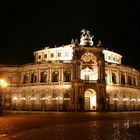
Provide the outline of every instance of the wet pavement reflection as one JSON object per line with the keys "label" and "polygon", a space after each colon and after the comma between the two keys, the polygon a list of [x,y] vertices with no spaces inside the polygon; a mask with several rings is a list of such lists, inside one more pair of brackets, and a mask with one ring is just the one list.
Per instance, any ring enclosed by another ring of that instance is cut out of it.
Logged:
{"label": "wet pavement reflection", "polygon": [[67,112],[66,113],[62,112],[63,113],[48,113],[40,114],[36,113],[32,114],[15,114],[13,115],[9,114],[0,118],[0,140],[140,140],[140,113],[117,113],[119,112],[111,113],[78,113],[80,112],[66,114]]}

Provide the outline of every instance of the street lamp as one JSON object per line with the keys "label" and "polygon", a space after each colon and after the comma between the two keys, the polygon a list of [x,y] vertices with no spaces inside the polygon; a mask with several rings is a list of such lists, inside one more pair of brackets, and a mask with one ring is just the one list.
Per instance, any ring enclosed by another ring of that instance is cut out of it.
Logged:
{"label": "street lamp", "polygon": [[2,115],[3,109],[3,98],[2,93],[3,91],[2,90],[3,88],[8,86],[7,82],[5,80],[1,79],[0,80],[0,115]]}

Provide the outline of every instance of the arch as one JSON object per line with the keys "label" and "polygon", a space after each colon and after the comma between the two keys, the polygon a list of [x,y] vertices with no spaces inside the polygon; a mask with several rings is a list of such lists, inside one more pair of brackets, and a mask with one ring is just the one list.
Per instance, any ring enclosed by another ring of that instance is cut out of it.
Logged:
{"label": "arch", "polygon": [[133,77],[133,85],[136,86],[136,79],[137,78]]}
{"label": "arch", "polygon": [[58,71],[54,71],[52,74],[52,82],[58,82],[58,76],[59,72]]}
{"label": "arch", "polygon": [[64,99],[67,98],[65,99],[70,98],[70,94],[69,93],[65,93],[64,95]]}
{"label": "arch", "polygon": [[36,83],[37,79],[37,74],[36,73],[32,73],[31,76],[31,83]]}
{"label": "arch", "polygon": [[42,93],[40,97],[41,109],[43,111],[47,110],[46,109],[46,98],[47,100],[46,95],[45,93]]}
{"label": "arch", "polygon": [[64,82],[70,82],[71,80],[70,81],[71,73],[69,71],[65,71],[64,74]]}
{"label": "arch", "polygon": [[41,76],[40,83],[45,83],[46,82],[47,74],[46,72],[41,72]]}
{"label": "arch", "polygon": [[58,99],[57,101],[58,95],[55,93],[53,93],[52,96],[52,110],[54,111],[58,110]]}
{"label": "arch", "polygon": [[81,71],[81,79],[87,81],[97,80],[97,74],[90,69],[90,68],[87,67]]}
{"label": "arch", "polygon": [[69,93],[65,93],[63,97],[63,110],[65,110],[65,111],[69,110],[70,106],[70,94]]}
{"label": "arch", "polygon": [[92,89],[89,89],[85,91],[84,96],[84,109],[88,111],[91,110],[96,110],[96,91]]}
{"label": "arch", "polygon": [[27,84],[29,79],[29,75],[26,73],[25,75],[24,73],[23,80],[23,84]]}
{"label": "arch", "polygon": [[4,98],[4,107],[5,109],[9,109],[10,111],[12,103],[12,98],[10,94],[7,94]]}
{"label": "arch", "polygon": [[54,92],[52,95],[52,98],[56,98],[57,96],[56,92],[55,94]]}
{"label": "arch", "polygon": [[114,73],[112,73],[112,83],[115,84],[116,84],[116,74]]}
{"label": "arch", "polygon": [[128,75],[128,85],[132,85],[132,77]]}
{"label": "arch", "polygon": [[36,108],[36,98],[35,94],[32,94],[31,97],[31,110],[35,110]]}
{"label": "arch", "polygon": [[26,110],[27,99],[25,94],[22,94],[21,99],[21,110]]}
{"label": "arch", "polygon": [[125,75],[123,74],[121,74],[121,84],[125,84]]}

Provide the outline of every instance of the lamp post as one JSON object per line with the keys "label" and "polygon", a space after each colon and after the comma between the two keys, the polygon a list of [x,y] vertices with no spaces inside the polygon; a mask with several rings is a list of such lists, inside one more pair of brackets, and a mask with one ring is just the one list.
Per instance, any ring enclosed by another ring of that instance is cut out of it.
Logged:
{"label": "lamp post", "polygon": [[3,109],[3,94],[2,96],[3,92],[2,94],[3,91],[2,90],[3,88],[8,86],[7,82],[5,80],[1,79],[0,80],[0,117],[2,115]]}

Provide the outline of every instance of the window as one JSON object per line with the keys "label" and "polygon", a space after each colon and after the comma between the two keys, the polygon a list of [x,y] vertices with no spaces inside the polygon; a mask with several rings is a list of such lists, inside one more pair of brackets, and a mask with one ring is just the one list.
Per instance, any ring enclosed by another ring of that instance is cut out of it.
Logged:
{"label": "window", "polygon": [[69,71],[65,71],[64,74],[64,82],[70,82],[70,72]]}
{"label": "window", "polygon": [[44,54],[44,58],[47,58],[47,54]]}
{"label": "window", "polygon": [[125,84],[125,75],[123,74],[121,74],[121,84]]}
{"label": "window", "polygon": [[28,82],[28,77],[29,79],[28,74],[25,74],[23,78],[23,84],[27,84]]}
{"label": "window", "polygon": [[41,76],[40,83],[45,83],[46,81],[47,76],[46,72],[41,72]]}
{"label": "window", "polygon": [[116,84],[116,74],[114,73],[112,73],[112,80],[113,84]]}
{"label": "window", "polygon": [[51,57],[54,57],[54,53],[51,53]]}
{"label": "window", "polygon": [[64,96],[64,100],[70,100],[70,96],[69,93],[65,93]]}
{"label": "window", "polygon": [[134,86],[136,86],[136,78],[134,76],[133,81]]}
{"label": "window", "polygon": [[65,52],[65,56],[69,56],[69,52]]}
{"label": "window", "polygon": [[132,79],[129,75],[128,78],[128,85],[132,85]]}
{"label": "window", "polygon": [[55,70],[52,74],[52,82],[58,82],[58,72],[56,71]]}
{"label": "window", "polygon": [[58,57],[61,57],[61,53],[58,53]]}
{"label": "window", "polygon": [[40,56],[39,54],[38,59],[41,59],[41,55]]}
{"label": "window", "polygon": [[36,73],[32,73],[31,76],[31,83],[36,83],[37,79],[37,74]]}

